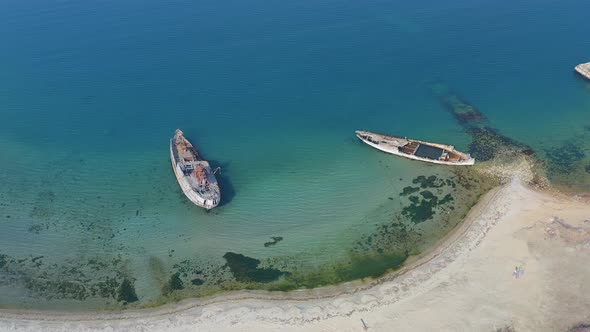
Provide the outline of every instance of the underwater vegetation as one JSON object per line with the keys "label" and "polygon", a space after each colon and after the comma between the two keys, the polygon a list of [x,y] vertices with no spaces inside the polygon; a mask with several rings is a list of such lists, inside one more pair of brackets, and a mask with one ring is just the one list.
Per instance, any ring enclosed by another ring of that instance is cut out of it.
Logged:
{"label": "underwater vegetation", "polygon": [[117,300],[124,303],[124,304],[138,301],[138,299],[133,283],[129,279],[125,278],[121,283],[117,291]]}
{"label": "underwater vegetation", "polygon": [[[57,264],[49,263],[50,257],[23,257],[15,258],[0,252],[0,284],[19,283],[30,293],[31,298],[84,300],[91,299],[104,299],[109,307],[119,307],[152,305],[156,302],[162,303],[182,298],[208,295],[221,291],[236,289],[263,289],[280,291],[304,288],[311,288],[366,278],[375,278],[400,267],[411,256],[421,251],[416,246],[431,243],[423,225],[434,225],[433,229],[444,227],[452,228],[452,222],[447,227],[448,219],[457,216],[454,206],[463,205],[457,202],[459,191],[477,184],[470,176],[456,175],[448,177],[427,174],[408,180],[408,185],[386,200],[388,222],[366,228],[368,234],[355,234],[344,256],[332,262],[318,265],[294,256],[290,257],[282,256],[266,258],[249,257],[235,252],[228,252],[223,255],[225,261],[210,261],[197,252],[191,258],[177,261],[170,267],[166,260],[176,257],[173,249],[168,249],[168,258],[151,257],[149,261],[150,272],[147,277],[157,282],[161,288],[153,295],[138,287],[137,276],[127,274],[126,259],[120,256],[85,258],[77,257]],[[82,220],[81,226],[92,231],[92,236],[103,236],[95,231],[94,221]],[[282,236],[273,236],[264,245],[268,248],[284,240]],[[404,211],[393,212],[400,202]],[[130,214],[136,214],[136,207],[130,207]],[[105,229],[104,235],[112,233],[110,229]],[[44,223],[41,231],[45,231]]]}
{"label": "underwater vegetation", "polygon": [[0,269],[2,269],[8,262],[8,256],[4,255],[5,254],[0,254]]}
{"label": "underwater vegetation", "polygon": [[[415,187],[407,186],[408,187],[404,187],[402,193],[400,193],[400,196],[406,196],[414,193],[420,191],[420,189],[419,187]],[[391,198],[392,200],[394,199],[392,198]]]}
{"label": "underwater vegetation", "polygon": [[445,178],[436,175],[424,176],[418,176],[410,181],[413,185],[404,187],[399,194],[399,198],[402,205],[401,211],[392,214],[389,221],[379,224],[374,231],[364,236],[355,245],[354,250],[359,256],[368,255],[394,255],[407,257],[418,253],[430,245],[430,241],[451,230],[464,216],[472,205],[476,203],[479,196],[498,184],[497,180],[492,177],[488,178],[467,169],[457,169],[452,176]]}
{"label": "underwater vegetation", "polygon": [[180,272],[175,272],[177,273],[172,274],[169,280],[168,285],[169,289],[172,290],[180,290],[184,289],[184,285],[183,282],[180,277]]}
{"label": "underwater vegetation", "polygon": [[203,284],[204,284],[204,280],[197,278],[195,278],[190,281],[192,285],[199,286]]}
{"label": "underwater vegetation", "polygon": [[92,258],[87,260],[71,259],[60,264],[54,263],[46,263],[44,256],[16,258],[0,253],[0,284],[7,285],[21,285],[35,298],[54,299],[65,299],[84,300],[90,298],[102,298],[121,302],[125,304],[134,302],[138,300],[133,284],[133,280],[122,273],[124,262],[120,256],[109,259],[101,258]]}
{"label": "underwater vegetation", "polygon": [[[583,149],[579,146],[570,141],[567,141],[560,146],[546,149],[546,153],[548,164],[549,173],[559,173],[566,174],[572,172],[575,164],[584,159],[586,155]],[[587,166],[586,171],[590,168]]]}
{"label": "underwater vegetation", "polygon": [[526,155],[530,155],[534,154],[533,148],[523,143],[518,142],[506,136],[501,134],[495,129],[486,125],[485,127],[471,127],[466,129],[466,132],[471,136],[472,140],[469,146],[469,151],[476,160],[483,161],[490,160],[497,156],[501,153],[507,151],[518,151]]}
{"label": "underwater vegetation", "polygon": [[[419,184],[420,188],[440,188],[446,186],[444,185],[449,185],[455,187],[454,182],[448,179],[445,182],[445,180],[434,175],[427,177],[421,175],[412,180],[412,184]],[[411,190],[419,191],[419,188],[412,188]],[[405,192],[406,187],[403,191]]]}
{"label": "underwater vegetation", "polygon": [[436,189],[442,188],[448,186],[452,188],[456,188],[456,183],[449,179],[443,179],[433,175],[428,177],[424,176],[419,176],[412,180],[413,184],[419,185],[419,187],[405,187],[399,195],[402,196],[406,196],[412,193],[419,192],[419,195],[412,195],[408,196],[410,204],[403,207],[401,215],[416,224],[432,219],[435,214],[436,207],[447,204],[455,200],[449,192],[441,199],[429,190],[422,190],[427,188]]}
{"label": "underwater vegetation", "polygon": [[259,266],[261,262],[260,260],[239,254],[228,252],[222,257],[227,261],[226,265],[230,270],[233,276],[237,281],[244,282],[258,282],[265,283],[277,280],[280,277],[288,273],[270,267],[268,268],[260,268]]}
{"label": "underwater vegetation", "polygon": [[447,204],[455,199],[448,193],[443,199],[439,200],[438,197],[433,194],[429,191],[423,191],[419,193],[422,197],[422,199],[417,196],[410,196],[409,200],[413,203],[408,206],[404,207],[402,211],[402,215],[410,219],[414,223],[418,223],[426,221],[433,218],[436,206]]}
{"label": "underwater vegetation", "polygon": [[377,278],[392,270],[399,268],[408,257],[404,252],[400,254],[358,255],[352,255],[348,261],[325,265],[311,271],[301,272],[297,270],[282,279],[277,283],[272,284],[266,289],[276,291],[285,291],[305,288],[309,289],[328,285],[332,285],[350,281],[368,278]]}
{"label": "underwater vegetation", "polygon": [[390,214],[389,221],[378,224],[366,234],[360,236],[351,249],[348,258],[341,261],[323,265],[315,270],[286,269],[293,272],[268,289],[275,290],[285,290],[299,288],[309,288],[367,278],[377,278],[400,267],[410,256],[418,253],[431,244],[432,239],[439,239],[441,231],[446,232],[462,219],[464,210],[455,209],[456,195],[462,197],[461,206],[466,202],[468,208],[476,201],[479,194],[488,190],[495,184],[488,184],[470,173],[460,171],[447,179],[436,175],[418,176],[411,181],[411,185],[405,187],[397,194],[404,207],[401,211]]}
{"label": "underwater vegetation", "polygon": [[267,247],[275,245],[279,242],[283,240],[283,237],[271,237],[272,241],[266,242],[264,243],[264,247]]}
{"label": "underwater vegetation", "polygon": [[153,273],[157,275],[162,284],[162,294],[167,295],[176,291],[184,290],[193,292],[193,295],[207,294],[211,290],[200,287],[204,285],[210,288],[223,287],[225,282],[231,279],[231,274],[226,273],[227,267],[224,265],[216,265],[210,262],[200,261],[196,255],[194,259],[186,259],[173,265],[172,272],[166,279],[168,272],[163,265],[156,268]]}

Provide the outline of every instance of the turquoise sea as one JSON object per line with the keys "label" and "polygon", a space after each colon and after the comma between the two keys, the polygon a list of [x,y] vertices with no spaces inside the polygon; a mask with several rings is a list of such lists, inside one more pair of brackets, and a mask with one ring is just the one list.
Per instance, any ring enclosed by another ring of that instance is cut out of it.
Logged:
{"label": "turquoise sea", "polygon": [[[504,135],[532,147],[543,162],[554,185],[574,191],[590,191],[590,84],[572,71],[576,64],[590,61],[590,40],[587,34],[590,2],[583,0],[536,0],[498,1],[481,0],[421,1],[198,1],[178,0],[0,1],[0,256],[0,308],[86,310],[152,306],[179,299],[244,288],[283,290],[312,287],[375,276],[398,266],[409,256],[424,251],[456,225],[478,196],[492,185],[455,169],[428,165],[388,156],[359,143],[353,131],[361,129],[447,143],[467,152],[471,138],[433,94],[432,85],[441,83],[482,112],[493,127]],[[181,128],[206,159],[221,167],[222,205],[209,213],[189,203],[180,191],[170,167],[168,143],[176,128]]]}

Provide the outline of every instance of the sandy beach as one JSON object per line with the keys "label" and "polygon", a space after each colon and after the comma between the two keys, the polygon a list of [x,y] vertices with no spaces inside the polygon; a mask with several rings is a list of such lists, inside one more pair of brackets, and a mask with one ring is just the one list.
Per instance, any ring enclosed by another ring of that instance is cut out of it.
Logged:
{"label": "sandy beach", "polygon": [[0,311],[0,331],[233,331],[237,330],[266,331],[363,331],[425,331],[430,330],[449,331],[566,331],[590,322],[590,267],[586,263],[590,258],[590,205],[587,197],[569,197],[530,190],[520,180],[514,179],[510,183],[491,191],[471,210],[464,223],[430,252],[408,264],[401,270],[371,283],[359,282],[313,290],[304,290],[286,293],[251,292],[245,291],[203,299],[193,299],[151,310],[90,314]]}

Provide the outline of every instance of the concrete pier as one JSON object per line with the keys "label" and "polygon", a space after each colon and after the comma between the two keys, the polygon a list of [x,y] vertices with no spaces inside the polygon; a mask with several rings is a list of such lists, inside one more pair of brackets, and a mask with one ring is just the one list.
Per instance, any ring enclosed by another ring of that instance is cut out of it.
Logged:
{"label": "concrete pier", "polygon": [[580,64],[575,67],[575,70],[580,74],[586,78],[590,80],[590,62],[582,64]]}

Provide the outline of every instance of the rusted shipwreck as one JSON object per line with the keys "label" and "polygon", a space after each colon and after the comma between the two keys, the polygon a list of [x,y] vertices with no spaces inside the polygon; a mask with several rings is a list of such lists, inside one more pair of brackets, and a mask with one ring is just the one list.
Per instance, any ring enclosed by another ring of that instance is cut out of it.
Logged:
{"label": "rusted shipwreck", "polygon": [[208,162],[202,159],[197,151],[194,147],[184,136],[181,130],[177,129],[174,136],[170,141],[170,156],[173,170],[179,184],[183,192],[188,199],[195,204],[208,210],[216,207],[219,203],[221,199],[220,189],[215,174]]}

